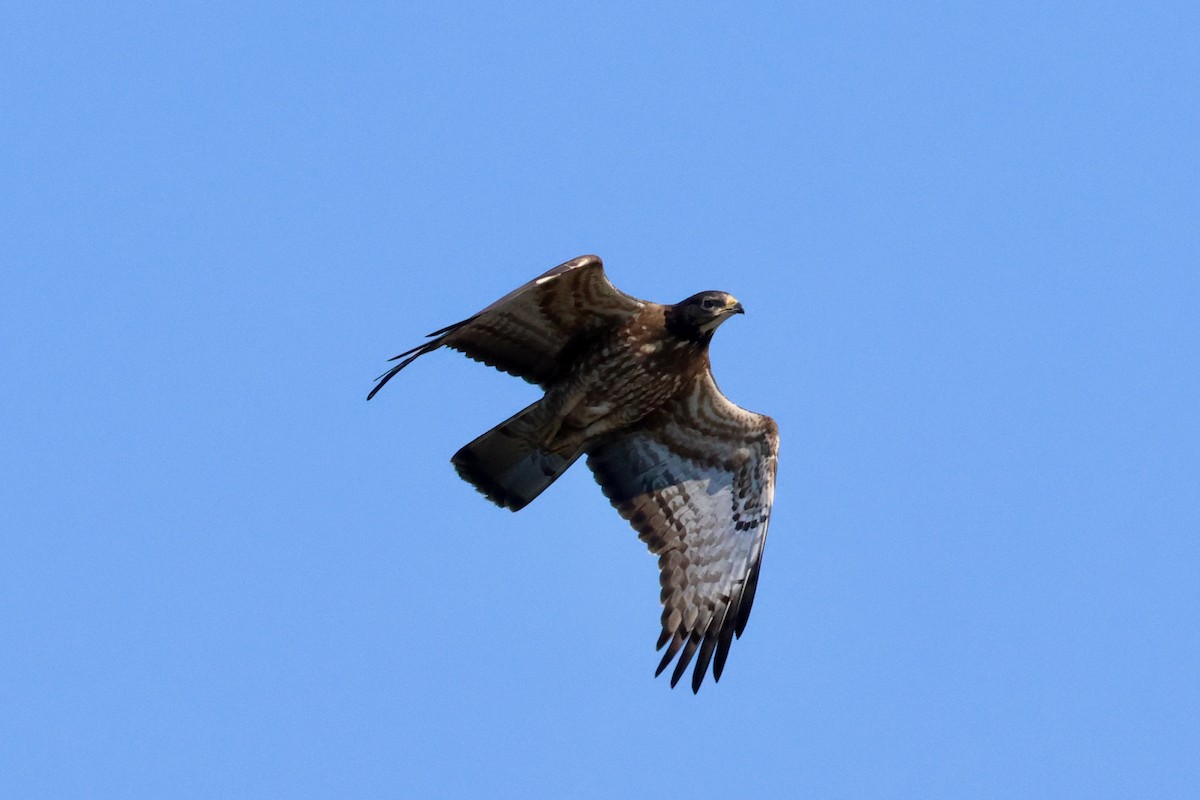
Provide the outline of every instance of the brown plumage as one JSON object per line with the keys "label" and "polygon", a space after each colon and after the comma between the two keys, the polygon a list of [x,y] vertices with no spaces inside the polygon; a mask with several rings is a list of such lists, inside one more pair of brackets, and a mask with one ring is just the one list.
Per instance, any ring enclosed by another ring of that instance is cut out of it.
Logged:
{"label": "brown plumage", "polygon": [[698,652],[691,685],[697,691],[712,660],[714,680],[720,678],[732,639],[742,634],[754,598],[773,496],[778,446],[777,426],[771,418],[740,409],[720,393],[711,373],[707,347],[716,328],[743,307],[726,292],[702,292],[672,306],[645,302],[620,292],[607,279],[598,256],[580,256],[536,278],[470,318],[430,334],[431,340],[392,359],[400,362],[380,376],[368,399],[415,358],[444,346],[543,387],[545,397],[459,450],[451,460],[461,476],[498,505],[517,511],[533,500],[583,454],[605,494],[659,559],[663,616],[658,648],[666,647],[657,675],[679,655],[670,683],[674,687]]}

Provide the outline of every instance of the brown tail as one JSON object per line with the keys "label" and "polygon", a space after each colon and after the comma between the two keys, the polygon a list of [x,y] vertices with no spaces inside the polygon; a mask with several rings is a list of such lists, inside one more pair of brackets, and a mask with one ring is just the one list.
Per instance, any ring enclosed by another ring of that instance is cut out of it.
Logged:
{"label": "brown tail", "polygon": [[453,455],[452,461],[459,475],[498,505],[516,511],[527,505],[560,476],[582,453],[582,447],[572,453],[555,452],[542,448],[547,422],[539,412],[538,403],[534,403],[508,420],[479,437]]}

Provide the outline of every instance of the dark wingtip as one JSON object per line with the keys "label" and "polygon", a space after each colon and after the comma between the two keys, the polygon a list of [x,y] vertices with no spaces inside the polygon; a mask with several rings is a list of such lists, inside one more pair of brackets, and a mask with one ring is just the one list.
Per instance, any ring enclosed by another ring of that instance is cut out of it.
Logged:
{"label": "dark wingtip", "polygon": [[735,635],[740,638],[745,629],[749,618],[757,588],[759,568],[759,564],[755,563],[752,567],[749,575],[743,588],[739,604],[735,628]]}
{"label": "dark wingtip", "polygon": [[388,359],[390,361],[405,359],[376,378],[377,384],[369,393],[367,397],[368,401],[374,397],[384,385],[401,370],[410,364],[420,356],[431,352],[441,346],[441,340],[425,343]]}
{"label": "dark wingtip", "polygon": [[672,674],[671,683],[673,689],[682,676],[686,671],[701,641],[699,635],[694,632],[688,639],[683,651],[680,655],[675,668]]}
{"label": "dark wingtip", "polygon": [[404,365],[399,365],[390,369],[376,378],[377,383],[368,394],[366,400],[370,401],[380,390]]}
{"label": "dark wingtip", "polygon": [[692,679],[692,685],[693,693],[697,693],[707,673],[718,639],[718,633],[720,629],[720,619],[715,617],[705,634],[698,653]]}
{"label": "dark wingtip", "polygon": [[728,655],[734,634],[734,626],[732,620],[726,619],[722,627],[720,632],[713,663],[713,675],[714,681],[719,681]]}
{"label": "dark wingtip", "polygon": [[[670,643],[659,664],[655,673],[656,678],[663,672],[673,659],[683,645],[685,638],[681,633],[676,632],[671,639]],[[675,685],[673,681],[672,687]]]}

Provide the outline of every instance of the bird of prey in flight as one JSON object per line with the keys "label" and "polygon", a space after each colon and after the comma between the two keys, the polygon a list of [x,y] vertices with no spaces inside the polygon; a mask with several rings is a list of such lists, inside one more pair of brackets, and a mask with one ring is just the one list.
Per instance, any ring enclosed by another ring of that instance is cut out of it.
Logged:
{"label": "bird of prey in flight", "polygon": [[444,346],[543,388],[545,396],[457,451],[451,460],[460,475],[495,504],[516,511],[532,501],[583,455],[604,493],[659,560],[663,614],[658,649],[666,648],[656,676],[679,655],[670,680],[673,688],[698,652],[691,685],[697,692],[712,660],[714,681],[721,676],[732,640],[743,633],[755,594],[773,497],[778,448],[778,429],[772,418],[742,409],[723,396],[712,376],[708,348],[716,328],[744,308],[729,293],[705,290],[671,306],[639,300],[616,289],[606,277],[599,257],[586,255],[564,263],[529,282],[469,318],[429,334],[428,341],[391,359],[399,363],[380,376],[368,399],[415,359]]}

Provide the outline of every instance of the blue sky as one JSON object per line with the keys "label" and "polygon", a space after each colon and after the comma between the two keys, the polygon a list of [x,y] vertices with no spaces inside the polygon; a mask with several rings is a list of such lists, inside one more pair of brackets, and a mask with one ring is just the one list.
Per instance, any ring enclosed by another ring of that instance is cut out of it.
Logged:
{"label": "blue sky", "polygon": [[[1122,797],[1186,797],[1200,784],[1200,315],[1200,14],[1193,3],[620,5],[132,4],[9,5],[0,57],[0,181],[4,248],[0,583],[0,795],[15,797]],[[536,397],[533,388],[446,352],[421,360],[369,404],[363,398],[388,358],[566,258],[599,253],[618,287],[666,303],[710,287],[735,293],[749,311],[722,329],[712,350],[717,379],[733,401],[776,417],[783,435],[777,499],[755,611],[719,683],[693,694],[653,678],[659,607],[655,564],[579,465],[520,515],[493,508],[453,474],[451,453]]]}

